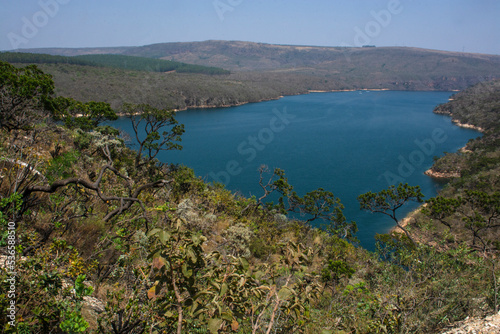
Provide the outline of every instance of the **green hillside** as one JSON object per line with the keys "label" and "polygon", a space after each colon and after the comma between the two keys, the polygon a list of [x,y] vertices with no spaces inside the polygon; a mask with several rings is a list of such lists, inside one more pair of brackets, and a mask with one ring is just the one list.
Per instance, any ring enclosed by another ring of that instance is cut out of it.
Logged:
{"label": "green hillside", "polygon": [[33,53],[22,53],[18,52],[14,53],[6,52],[0,54],[0,60],[12,63],[27,64],[64,64],[114,68],[128,70],[151,72],[163,72],[176,71],[180,73],[193,73],[214,75],[221,74],[229,74],[230,72],[221,68],[209,67],[198,65],[192,65],[178,62],[140,57],[108,54],[77,56],[72,57]]}
{"label": "green hillside", "polygon": [[129,70],[155,72],[163,72],[176,71],[180,73],[185,73],[216,74],[229,74],[230,72],[221,68],[212,67],[208,67],[200,65],[194,65],[171,61],[158,59],[154,59],[142,57],[119,55],[109,55],[104,54],[100,55],[86,55],[73,57],[79,59],[103,66]]}
{"label": "green hillside", "polygon": [[[443,72],[453,70],[448,76],[463,75],[470,75],[474,72],[463,72],[471,66],[485,65],[486,67],[500,64],[500,56],[442,51],[405,47],[374,47],[368,48],[279,45],[234,41],[206,41],[204,42],[178,43],[164,43],[124,49],[122,54],[146,57],[167,59],[205,65],[218,66],[225,64],[224,68],[232,70],[256,71],[264,71],[284,69],[292,69],[301,70],[301,68],[317,69],[319,68],[342,72],[342,67],[352,61],[357,65],[361,64],[372,73],[376,70],[380,70],[385,63],[384,69],[396,69],[403,73],[421,74],[421,66],[425,66],[426,71],[435,71],[444,66]],[[485,75],[484,68],[478,68]]]}
{"label": "green hillside", "polygon": [[88,66],[97,66],[97,64],[93,62],[75,57],[70,57],[54,55],[33,53],[9,52],[0,52],[0,60],[5,62],[23,64],[66,64]]}
{"label": "green hillside", "polygon": [[109,54],[111,50],[116,54],[166,60],[219,68],[223,68],[237,74],[237,80],[246,84],[257,81],[262,85],[272,82],[271,87],[276,86],[282,91],[289,91],[281,87],[298,87],[293,94],[303,93],[310,90],[377,89],[406,90],[462,90],[476,83],[500,77],[500,56],[492,55],[440,51],[405,47],[377,47],[361,48],[279,45],[234,41],[206,41],[205,42],[163,43],[137,47],[65,49],[30,49],[24,51],[37,53],[41,52],[62,55],[95,55],[105,53]]}

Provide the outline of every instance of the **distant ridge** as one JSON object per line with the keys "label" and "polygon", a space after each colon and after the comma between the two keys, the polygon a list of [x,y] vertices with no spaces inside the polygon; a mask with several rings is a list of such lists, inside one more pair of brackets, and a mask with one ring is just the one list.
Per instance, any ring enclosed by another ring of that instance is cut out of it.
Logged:
{"label": "distant ridge", "polygon": [[279,68],[288,68],[298,65],[306,65],[313,66],[324,65],[328,62],[347,60],[352,56],[361,57],[370,57],[374,55],[380,56],[386,54],[394,56],[407,56],[412,58],[416,56],[425,60],[436,60],[454,56],[457,60],[466,59],[475,59],[479,61],[490,61],[500,64],[500,55],[495,55],[446,51],[408,47],[335,47],[300,45],[272,44],[238,41],[209,40],[198,42],[180,42],[160,43],[142,46],[71,48],[42,48],[13,50],[17,52],[42,53],[53,55],[70,56],[104,54],[117,54],[166,59],[201,65],[222,67],[233,70],[267,70]]}
{"label": "distant ridge", "polygon": [[22,49],[17,51],[68,56],[108,54],[135,56],[160,59],[205,66],[222,68],[234,72],[262,72],[280,74],[285,73],[316,78],[325,81],[323,87],[316,85],[313,89],[333,90],[340,87],[352,89],[363,88],[409,90],[460,90],[481,81],[500,78],[500,56],[494,55],[454,52],[407,47],[334,47],[283,45],[236,41],[209,40],[200,42],[185,42],[161,43],[135,47]]}
{"label": "distant ridge", "polygon": [[115,59],[125,56],[133,56],[147,58],[143,63],[159,59],[223,69],[231,73],[227,75],[206,77],[202,72],[180,73],[176,70],[175,75],[169,71],[144,74],[130,67],[119,70],[64,64],[59,65],[43,64],[42,68],[54,76],[60,94],[82,100],[108,101],[114,106],[120,106],[122,102],[149,103],[162,107],[166,106],[176,109],[229,106],[278,98],[287,95],[303,94],[313,91],[334,91],[368,89],[423,91],[449,91],[462,90],[477,83],[500,78],[500,56],[495,55],[453,52],[407,47],[333,47],[282,45],[237,41],[224,41],[213,40],[200,42],[161,43],[136,47],[23,49],[17,51],[65,56],[85,55],[82,60],[95,61],[109,56],[98,56],[113,54]]}

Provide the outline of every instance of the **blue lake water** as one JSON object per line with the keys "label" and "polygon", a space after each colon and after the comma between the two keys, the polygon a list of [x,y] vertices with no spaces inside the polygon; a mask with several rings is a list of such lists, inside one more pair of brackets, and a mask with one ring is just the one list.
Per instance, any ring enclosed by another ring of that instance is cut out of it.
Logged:
{"label": "blue lake water", "polygon": [[[277,100],[227,108],[190,110],[177,113],[178,122],[185,124],[186,132],[182,139],[183,150],[163,152],[159,160],[166,162],[179,163],[193,168],[195,172],[209,182],[215,181],[225,183],[228,189],[247,195],[262,196],[262,191],[258,184],[258,167],[265,164],[271,169],[278,167],[285,170],[289,181],[298,193],[302,194],[320,187],[333,192],[345,206],[344,213],[348,220],[356,220],[359,230],[357,236],[364,248],[374,249],[374,234],[387,232],[395,224],[385,216],[360,211],[357,196],[368,191],[378,191],[400,182],[421,186],[426,198],[433,197],[442,185],[423,174],[432,164],[434,156],[438,156],[445,152],[453,152],[464,146],[469,139],[478,137],[480,133],[473,130],[460,128],[452,124],[449,117],[432,113],[435,106],[448,100],[450,92],[356,91],[352,92],[318,93],[287,97]],[[130,131],[129,120],[121,119],[113,124],[126,131]],[[398,218],[403,218],[416,205],[401,208]]]}

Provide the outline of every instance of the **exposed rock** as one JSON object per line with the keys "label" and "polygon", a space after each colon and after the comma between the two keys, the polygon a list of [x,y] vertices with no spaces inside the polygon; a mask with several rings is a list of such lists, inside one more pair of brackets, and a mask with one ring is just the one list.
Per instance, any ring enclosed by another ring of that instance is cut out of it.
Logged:
{"label": "exposed rock", "polygon": [[105,306],[104,302],[94,297],[86,296],[84,297],[83,298],[83,306],[94,311],[98,313],[101,313],[105,311]]}
{"label": "exposed rock", "polygon": [[431,169],[425,171],[424,174],[431,177],[436,178],[448,179],[451,178],[456,178],[460,177],[460,173],[456,172],[438,172],[434,171]]}
{"label": "exposed rock", "polygon": [[472,129],[482,132],[486,131],[483,128],[469,124],[461,123],[460,121],[456,120],[452,120],[452,122],[459,127]]}
{"label": "exposed rock", "polygon": [[500,334],[500,313],[494,315],[486,317],[482,319],[472,318],[467,318],[457,324],[455,324],[453,329],[449,329],[439,334]]}

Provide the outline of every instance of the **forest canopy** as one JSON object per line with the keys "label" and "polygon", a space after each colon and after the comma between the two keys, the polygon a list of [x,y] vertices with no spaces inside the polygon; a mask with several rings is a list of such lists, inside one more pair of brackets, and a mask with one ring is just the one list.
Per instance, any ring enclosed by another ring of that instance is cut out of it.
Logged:
{"label": "forest canopy", "polygon": [[105,54],[76,56],[72,57],[48,55],[49,54],[4,52],[0,54],[0,60],[11,63],[30,64],[66,64],[88,66],[95,66],[116,68],[126,70],[130,70],[152,72],[163,72],[176,71],[180,73],[193,73],[213,75],[229,74],[230,72],[221,68],[189,64],[165,60],[132,56]]}

